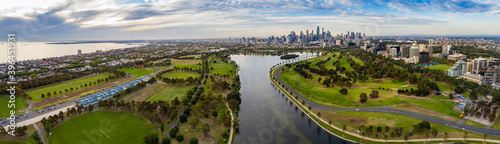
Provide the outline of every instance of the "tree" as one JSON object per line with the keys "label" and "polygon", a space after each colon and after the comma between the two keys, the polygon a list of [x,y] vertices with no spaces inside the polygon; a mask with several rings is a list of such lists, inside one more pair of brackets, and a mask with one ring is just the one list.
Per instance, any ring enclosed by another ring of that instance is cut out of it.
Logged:
{"label": "tree", "polygon": [[432,131],[432,136],[435,137],[436,137],[438,133],[436,129],[434,128]]}
{"label": "tree", "polygon": [[184,138],[184,136],[179,134],[179,135],[176,136],[176,140],[180,142],[182,142]]}
{"label": "tree", "polygon": [[53,126],[51,122],[50,121],[46,123],[48,124],[45,125],[45,131],[47,132],[51,132],[52,128],[52,126]]}
{"label": "tree", "polygon": [[384,130],[386,133],[390,131],[390,127],[386,125]]}
{"label": "tree", "polygon": [[362,103],[365,103],[367,100],[368,99],[366,93],[361,93],[360,96],[360,100],[358,100]]}
{"label": "tree", "polygon": [[404,136],[405,144],[406,144],[409,138],[408,134],[405,134]]}
{"label": "tree", "polygon": [[413,128],[414,132],[423,132],[429,130],[431,127],[430,123],[427,121],[423,121],[414,125],[413,126],[414,130]]}
{"label": "tree", "polygon": [[343,88],[338,91],[343,95],[346,95],[348,92],[346,88]]}
{"label": "tree", "polygon": [[370,93],[370,98],[378,98],[379,96],[379,91],[375,90],[372,90],[371,95]]}
{"label": "tree", "polygon": [[448,97],[450,100],[454,99],[453,93],[452,95],[451,92],[448,96]]}
{"label": "tree", "polygon": [[466,142],[467,136],[467,132],[464,132],[464,134],[463,138],[464,138],[463,142]]}
{"label": "tree", "polygon": [[427,144],[427,139],[429,138],[429,134],[427,133],[424,134],[425,142]]}
{"label": "tree", "polygon": [[470,99],[473,100],[477,100],[478,99],[478,95],[476,91],[477,90],[472,90],[469,96]]}
{"label": "tree", "polygon": [[41,97],[42,99],[46,97],[45,96],[44,94],[41,94]]}
{"label": "tree", "polygon": [[386,140],[385,143],[387,144],[387,141],[389,137],[387,136],[389,135],[384,134],[384,139]]}
{"label": "tree", "polygon": [[202,125],[202,132],[203,132],[206,137],[210,131],[210,126],[209,125],[205,123],[206,124]]}
{"label": "tree", "polygon": [[213,117],[217,117],[218,116],[218,112],[217,111],[213,111],[212,114]]}
{"label": "tree", "polygon": [[318,82],[321,82],[322,78],[320,77],[318,77]]}
{"label": "tree", "polygon": [[321,117],[321,113],[319,111],[317,114],[318,117]]}
{"label": "tree", "polygon": [[345,135],[346,125],[343,125],[342,128],[344,135],[343,133],[343,137],[347,136]]}
{"label": "tree", "polygon": [[444,142],[448,142],[447,141],[446,139],[448,138],[448,133],[446,132],[445,131],[444,135],[443,139],[444,137]]}
{"label": "tree", "polygon": [[159,140],[158,134],[154,133],[151,133],[147,134],[144,138],[144,143],[147,144],[158,144]]}
{"label": "tree", "polygon": [[164,137],[161,143],[162,144],[171,144],[171,141],[169,137]]}
{"label": "tree", "polygon": [[160,124],[160,129],[162,133],[165,131],[165,127],[163,123]]}
{"label": "tree", "polygon": [[194,137],[190,139],[189,144],[198,144],[198,139],[195,137]]}
{"label": "tree", "polygon": [[192,129],[195,129],[196,127],[199,123],[200,122],[198,117],[193,117],[192,119],[191,117],[189,124],[191,125]]}
{"label": "tree", "polygon": [[181,123],[183,123],[187,122],[187,115],[183,113],[180,117],[181,118],[179,118]]}
{"label": "tree", "polygon": [[38,131],[36,130],[32,133],[31,137],[35,142],[37,144],[43,144],[43,142],[41,140],[40,136],[38,135]]}
{"label": "tree", "polygon": [[484,135],[484,139],[483,144],[486,144],[486,139],[488,135],[488,134],[485,133]]}

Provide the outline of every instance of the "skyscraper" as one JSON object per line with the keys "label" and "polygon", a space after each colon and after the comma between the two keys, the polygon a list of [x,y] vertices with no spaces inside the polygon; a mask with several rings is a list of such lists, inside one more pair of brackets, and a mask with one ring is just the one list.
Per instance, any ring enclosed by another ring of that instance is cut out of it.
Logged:
{"label": "skyscraper", "polygon": [[409,54],[409,58],[418,57],[419,55],[419,48],[416,42],[414,43],[413,44],[410,49]]}
{"label": "skyscraper", "polygon": [[318,25],[317,28],[316,40],[319,40],[319,30],[320,30]]}
{"label": "skyscraper", "polygon": [[78,49],[78,55],[82,55],[82,50],[80,49]]}

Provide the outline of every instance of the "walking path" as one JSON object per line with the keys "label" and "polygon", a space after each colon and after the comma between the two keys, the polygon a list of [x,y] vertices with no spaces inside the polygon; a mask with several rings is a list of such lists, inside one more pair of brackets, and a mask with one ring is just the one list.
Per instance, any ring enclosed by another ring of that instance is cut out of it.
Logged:
{"label": "walking path", "polygon": [[232,111],[229,106],[228,103],[225,103],[225,104],[229,111],[230,112],[231,120],[230,135],[228,140],[228,144],[232,144],[232,140],[233,140],[232,138],[234,134],[234,125],[233,120],[234,122],[234,117]]}
{"label": "walking path", "polygon": [[[273,78],[273,81],[278,83],[277,87],[284,89],[281,84],[287,89],[291,91],[292,94],[298,96],[299,99],[295,99],[298,101],[303,100],[305,104],[313,108],[322,110],[343,111],[358,111],[377,112],[390,113],[404,115],[413,117],[437,123],[444,125],[478,133],[486,133],[493,136],[500,136],[500,130],[495,130],[487,128],[483,128],[462,124],[448,121],[432,117],[427,116],[405,111],[400,110],[389,107],[376,107],[354,108],[339,108],[326,106],[314,103],[308,100],[294,90],[282,81],[279,74],[283,67],[279,67],[277,66],[290,62],[295,62],[299,60],[308,59],[306,58],[299,58],[281,63],[271,68],[271,76],[276,78],[277,80],[276,82]],[[370,138],[368,137],[364,139],[380,142],[385,142],[385,140]],[[358,134],[350,132],[345,133],[361,138],[363,138]],[[491,142],[500,143],[500,140],[495,140],[487,139],[486,142]],[[468,140],[481,141],[485,139],[472,138],[468,138]],[[432,139],[427,139],[430,141],[445,140],[441,138],[434,138]],[[413,139],[408,141],[410,142],[417,141],[425,141],[425,139]],[[404,140],[388,140],[388,142],[404,142]],[[343,131],[340,128],[330,124],[328,125],[338,130]],[[463,140],[463,138],[448,138],[448,140]],[[282,91],[285,93],[291,98],[294,99],[288,91]],[[307,110],[309,114],[318,117],[312,111]],[[326,124],[328,124],[327,120],[319,119]],[[299,103],[295,104],[299,105],[306,106]],[[277,69],[272,69],[276,67],[278,67]],[[329,131],[324,128],[326,131]]]}
{"label": "walking path", "polygon": [[46,144],[45,139],[43,134],[43,130],[39,129],[39,128],[36,123],[34,124],[33,125],[37,131],[39,136],[40,136],[41,140],[42,140],[43,144]]}

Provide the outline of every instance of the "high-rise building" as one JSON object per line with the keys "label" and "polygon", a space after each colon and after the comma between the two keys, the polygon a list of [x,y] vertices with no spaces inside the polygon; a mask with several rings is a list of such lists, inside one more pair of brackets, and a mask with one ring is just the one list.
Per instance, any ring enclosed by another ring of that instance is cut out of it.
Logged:
{"label": "high-rise building", "polygon": [[449,69],[448,70],[448,76],[453,77],[457,77],[462,75],[466,73],[467,71],[467,63],[463,61],[458,61]]}
{"label": "high-rise building", "polygon": [[442,46],[442,54],[446,56],[447,54],[448,56],[450,49],[451,51],[451,45],[445,45],[447,46]]}
{"label": "high-rise building", "polygon": [[394,48],[394,47],[390,49],[390,53],[391,57],[397,57],[398,52],[397,54],[397,48]]}
{"label": "high-rise building", "polygon": [[422,63],[429,62],[429,52],[427,52],[423,51],[425,52],[420,52],[419,55],[419,62],[424,62]]}
{"label": "high-rise building", "polygon": [[482,71],[486,70],[488,68],[489,64],[488,60],[481,57],[479,58],[474,59],[470,60],[470,58],[467,62],[467,72],[469,72],[473,74],[478,74]]}
{"label": "high-rise building", "polygon": [[402,47],[401,50],[401,57],[404,58],[408,58],[409,56],[409,49],[411,48],[407,47]]}
{"label": "high-rise building", "polygon": [[409,51],[409,58],[416,57],[420,56],[419,55],[419,48],[416,42],[414,42]]}
{"label": "high-rise building", "polygon": [[78,51],[77,55],[82,55],[82,50],[80,49],[78,49]]}
{"label": "high-rise building", "polygon": [[316,40],[317,41],[319,41],[319,30],[320,30],[318,25],[317,27]]}

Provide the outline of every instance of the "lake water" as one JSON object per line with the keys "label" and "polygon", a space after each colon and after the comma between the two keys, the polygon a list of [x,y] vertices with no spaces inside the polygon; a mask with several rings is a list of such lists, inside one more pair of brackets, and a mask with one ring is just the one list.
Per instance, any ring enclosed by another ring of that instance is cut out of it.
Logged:
{"label": "lake water", "polygon": [[[94,52],[97,50],[101,50],[105,51],[113,49],[126,48],[140,46],[138,45],[132,45],[112,43],[94,43],[72,44],[47,44],[47,42],[16,42],[17,47],[17,61],[32,59],[36,59],[69,55],[77,54],[78,50],[81,49],[83,53],[87,53]],[[0,63],[4,63],[7,62],[7,42],[2,41],[0,44]]]}
{"label": "lake water", "polygon": [[[231,57],[239,66],[239,72],[241,83],[241,93],[242,102],[240,106],[239,117],[240,127],[239,132],[235,136],[234,142],[240,144],[268,143],[287,144],[293,144],[297,143],[306,144],[348,143],[343,140],[334,136],[323,130],[298,108],[285,96],[284,96],[273,86],[269,76],[270,67],[282,61],[279,56],[246,55],[232,55]],[[314,53],[297,53],[301,57],[311,55]]]}

